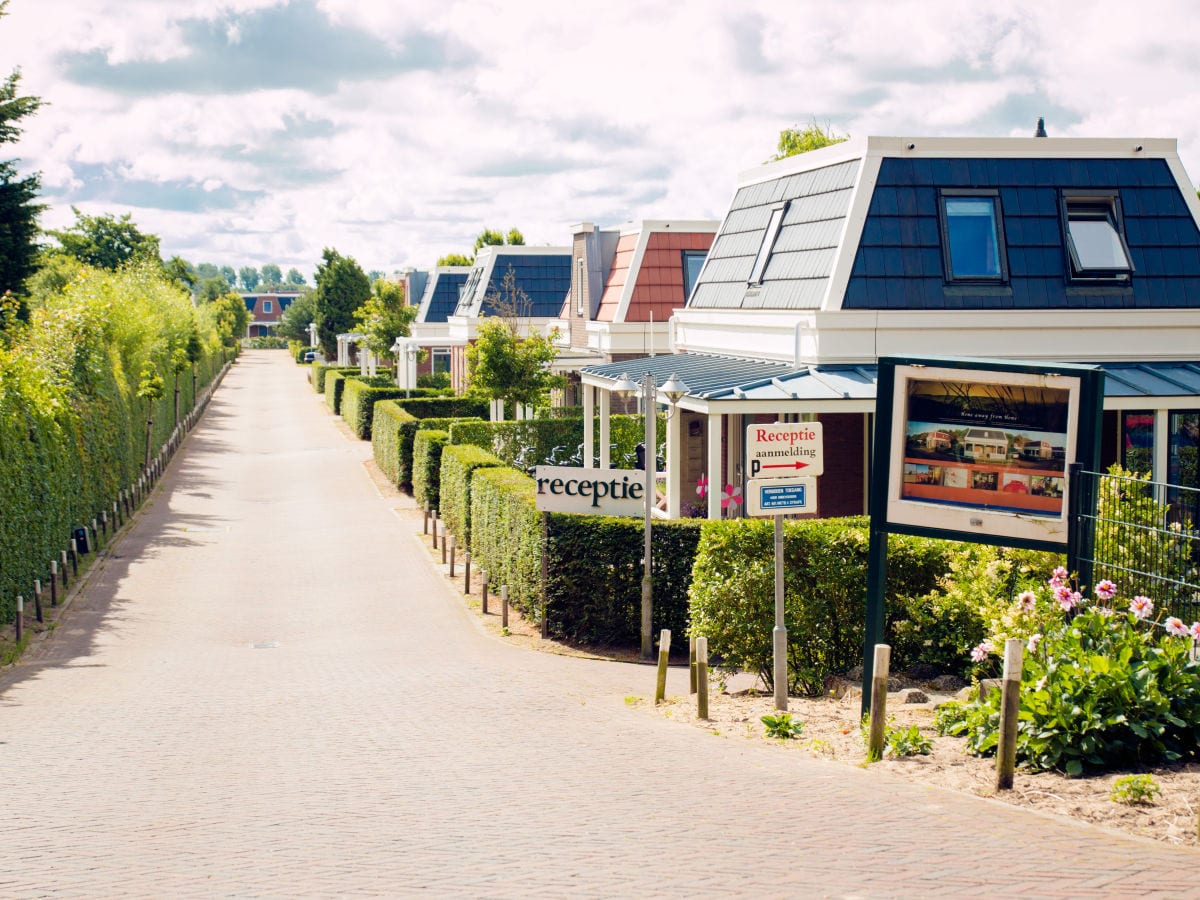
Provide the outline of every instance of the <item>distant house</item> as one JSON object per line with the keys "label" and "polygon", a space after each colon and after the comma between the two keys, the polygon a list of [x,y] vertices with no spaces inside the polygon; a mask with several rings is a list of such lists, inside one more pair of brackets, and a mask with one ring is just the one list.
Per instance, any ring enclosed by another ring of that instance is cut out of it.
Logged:
{"label": "distant house", "polygon": [[302,292],[240,293],[250,317],[246,337],[250,338],[271,335],[283,312]]}
{"label": "distant house", "polygon": [[995,429],[971,428],[965,432],[962,440],[964,456],[979,461],[1005,461],[1008,457],[1008,440],[1004,432]]}
{"label": "distant house", "polygon": [[948,432],[942,431],[927,432],[923,435],[924,439],[925,448],[930,451],[949,450],[951,443],[951,436]]}
{"label": "distant house", "polygon": [[[673,354],[583,367],[583,391],[609,392],[622,373],[651,372],[661,384],[675,372],[691,387],[668,431],[670,513],[677,514],[693,483],[690,468],[697,460],[713,483],[737,483],[743,474],[743,431],[749,422],[811,416],[824,423],[826,469],[819,486],[821,515],[865,512],[877,359],[886,355],[937,355],[1096,363],[1105,369],[1102,463],[1122,462],[1126,447],[1148,448],[1155,477],[1188,470],[1172,462],[1194,454],[1200,402],[1200,203],[1172,139],[1118,139],[869,137],[795,156],[742,173],[694,290],[670,324]],[[698,416],[710,423],[698,440],[684,423]],[[719,496],[713,491],[708,514],[720,516]],[[584,448],[603,465],[605,447]]]}
{"label": "distant house", "polygon": [[[443,372],[449,374],[452,355],[448,319],[458,305],[462,289],[471,271],[471,267],[440,266],[427,270],[409,269],[401,274],[409,304],[418,306],[417,316],[410,328],[411,337],[404,341],[406,365],[411,367],[410,379],[414,387],[417,375]],[[424,351],[425,360],[417,361],[418,351]],[[402,384],[405,380],[405,373],[400,371],[398,379]]]}
{"label": "distant house", "polygon": [[1052,446],[1049,442],[1042,440],[1032,440],[1025,442],[1021,449],[1021,455],[1026,458],[1033,459],[1044,460],[1052,458],[1053,454]]}

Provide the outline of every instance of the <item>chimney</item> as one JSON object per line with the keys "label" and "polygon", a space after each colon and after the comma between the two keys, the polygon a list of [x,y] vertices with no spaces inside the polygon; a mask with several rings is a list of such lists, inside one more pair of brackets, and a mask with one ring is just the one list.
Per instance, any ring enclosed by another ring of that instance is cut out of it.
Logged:
{"label": "chimney", "polygon": [[1037,128],[1034,136],[1040,138],[1048,137],[1045,127],[1044,117],[1038,117]]}

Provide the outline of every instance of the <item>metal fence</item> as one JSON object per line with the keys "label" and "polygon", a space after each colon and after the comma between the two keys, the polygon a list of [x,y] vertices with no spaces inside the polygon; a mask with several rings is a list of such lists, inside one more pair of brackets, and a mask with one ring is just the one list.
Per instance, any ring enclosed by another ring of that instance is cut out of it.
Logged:
{"label": "metal fence", "polygon": [[1079,568],[1091,568],[1091,584],[1107,578],[1115,583],[1122,597],[1142,595],[1152,598],[1157,609],[1189,619],[1200,617],[1200,489],[1102,473],[1081,470],[1072,473],[1079,490],[1080,510],[1095,508],[1095,515],[1079,512]]}

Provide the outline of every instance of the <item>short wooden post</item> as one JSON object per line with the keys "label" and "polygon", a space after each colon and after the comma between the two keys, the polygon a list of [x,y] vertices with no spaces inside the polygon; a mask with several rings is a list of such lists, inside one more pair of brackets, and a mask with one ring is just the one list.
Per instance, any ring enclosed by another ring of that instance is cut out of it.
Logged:
{"label": "short wooden post", "polygon": [[58,603],[57,568],[57,561],[51,559],[50,564],[50,576],[49,580],[51,596],[51,603],[52,607],[57,607]]}
{"label": "short wooden post", "polygon": [[101,527],[105,535],[107,536],[108,530],[108,520],[107,511],[101,511],[100,516],[100,521]]}
{"label": "short wooden post", "polygon": [[35,579],[34,584],[35,612],[36,618],[39,623],[44,623],[44,615],[42,603],[42,586],[40,580]]}
{"label": "short wooden post", "polygon": [[654,704],[662,702],[665,698],[665,694],[671,635],[670,629],[663,629],[660,633],[660,643]]}
{"label": "short wooden post", "polygon": [[999,736],[997,748],[996,775],[996,788],[998,790],[1012,790],[1016,760],[1016,744],[1019,714],[1020,687],[1023,665],[1023,641],[1019,638],[1006,639],[1003,672]]}
{"label": "short wooden post", "polygon": [[423,503],[423,534],[428,535],[429,531],[430,511],[428,502]]}
{"label": "short wooden post", "polygon": [[471,552],[467,549],[464,553],[464,594],[469,594],[471,590]]}
{"label": "short wooden post", "polygon": [[456,549],[456,536],[451,532],[448,536],[449,552],[449,578],[455,578]]}
{"label": "short wooden post", "polygon": [[92,529],[92,534],[96,541],[97,546],[95,551],[99,552],[100,540],[100,533],[97,520],[93,517],[91,525]]}
{"label": "short wooden post", "polygon": [[696,665],[697,687],[697,717],[703,720],[708,720],[709,716],[708,705],[708,650],[706,637],[697,637],[696,642],[696,655],[697,661]]}
{"label": "short wooden post", "polygon": [[508,628],[508,585],[504,584],[501,588],[501,622],[502,628]]}
{"label": "short wooden post", "polygon": [[119,505],[115,500],[112,505],[114,521],[114,531],[122,526],[122,519]]}
{"label": "short wooden post", "polygon": [[62,586],[65,590],[68,586],[68,565],[69,567],[67,552],[67,551],[61,551],[61,568]]}
{"label": "short wooden post", "polygon": [[432,546],[434,550],[438,550],[438,513],[435,508],[432,512]]}
{"label": "short wooden post", "polygon": [[77,542],[73,537],[70,541],[70,556],[72,567],[72,574],[76,576],[78,575],[78,551]]}
{"label": "short wooden post", "polygon": [[441,561],[443,565],[447,565],[448,543],[449,545],[448,534],[444,522],[440,522],[439,525],[441,548]]}
{"label": "short wooden post", "polygon": [[697,692],[697,665],[696,638],[694,635],[689,637],[689,693],[694,694]]}
{"label": "short wooden post", "polygon": [[489,575],[488,570],[481,570],[481,615],[488,615]]}
{"label": "short wooden post", "polygon": [[876,644],[874,648],[874,659],[867,759],[872,762],[881,759],[885,740],[887,693],[890,659],[890,646],[885,644]]}
{"label": "short wooden post", "polygon": [[19,643],[22,639],[24,630],[23,615],[23,607],[24,603],[22,595],[18,595],[16,599],[15,636],[16,641]]}

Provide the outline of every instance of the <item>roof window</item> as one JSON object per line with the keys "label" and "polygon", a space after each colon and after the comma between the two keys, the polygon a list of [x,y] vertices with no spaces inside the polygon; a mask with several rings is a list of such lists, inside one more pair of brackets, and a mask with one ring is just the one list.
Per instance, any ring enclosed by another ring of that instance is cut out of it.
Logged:
{"label": "roof window", "polygon": [[699,250],[683,250],[682,259],[684,282],[684,295],[685,301],[691,294],[707,256],[707,251]]}
{"label": "roof window", "polygon": [[772,209],[769,221],[763,236],[763,241],[756,256],[749,279],[749,284],[761,284],[766,266],[778,236],[788,204],[784,203]]}
{"label": "roof window", "polygon": [[1125,240],[1119,198],[1111,194],[1087,194],[1082,196],[1062,195],[1062,212],[1065,240],[1073,279],[1126,281],[1134,269]]}
{"label": "roof window", "polygon": [[943,191],[940,197],[939,211],[941,220],[944,269],[947,283],[1003,283],[1007,281],[1007,263],[1004,239],[1003,219],[999,195],[994,191],[951,192]]}

